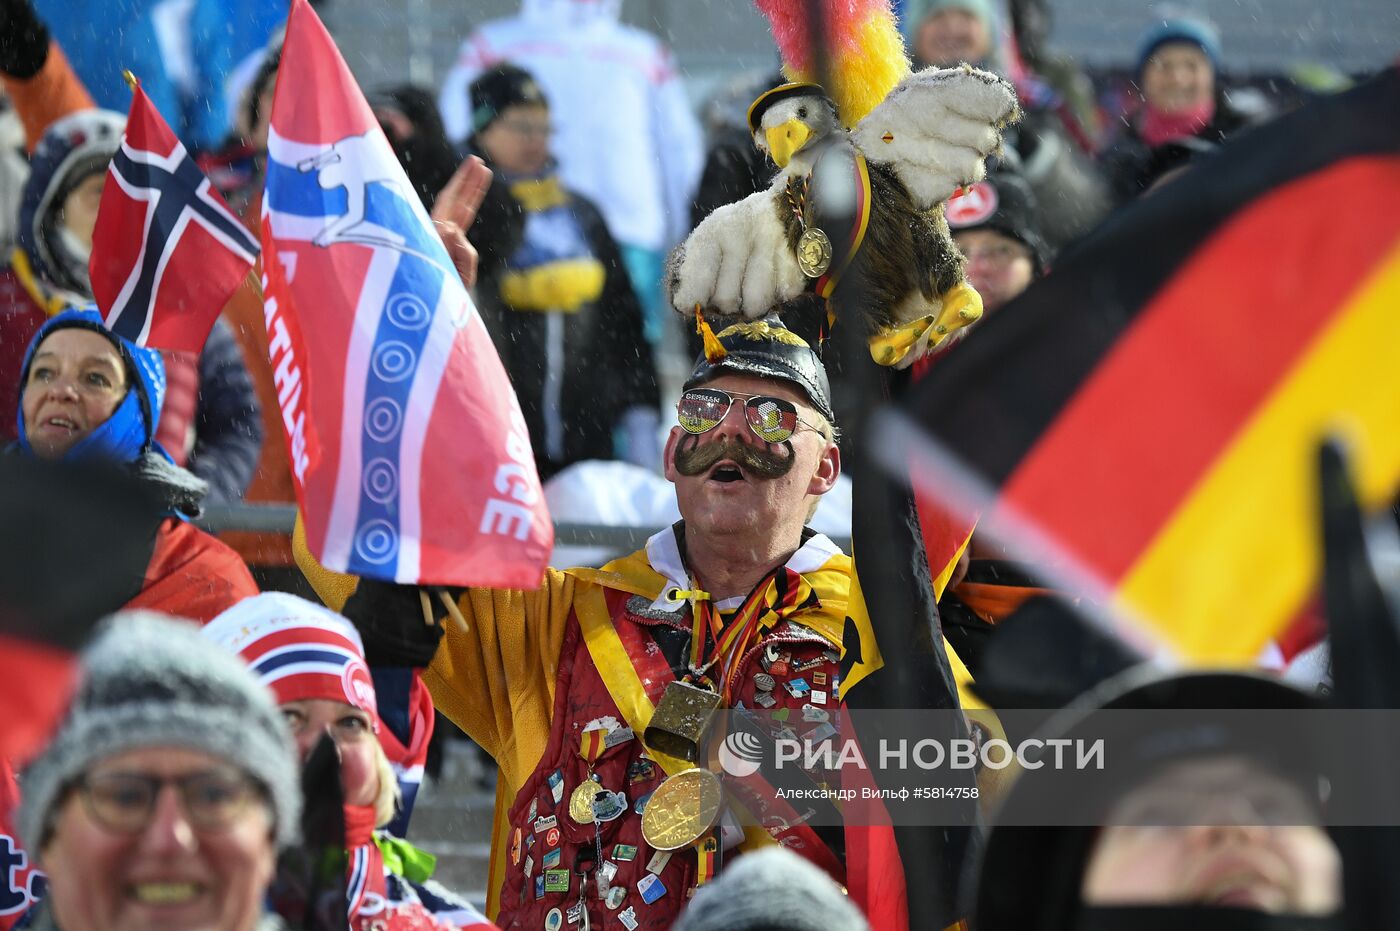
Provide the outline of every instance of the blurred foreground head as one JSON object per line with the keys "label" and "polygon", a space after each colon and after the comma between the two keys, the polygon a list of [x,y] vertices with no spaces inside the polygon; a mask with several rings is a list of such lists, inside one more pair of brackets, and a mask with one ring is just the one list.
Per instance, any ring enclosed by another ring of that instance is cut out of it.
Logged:
{"label": "blurred foreground head", "polygon": [[[1342,904],[1341,856],[1322,823],[1326,774],[1318,770],[1318,755],[1268,742],[1234,725],[1198,723],[1208,718],[1145,714],[1135,718],[1131,736],[1111,744],[1111,778],[1091,785],[1085,774],[1052,773],[1049,767],[1022,775],[1003,804],[988,838],[975,887],[974,912],[978,931],[1098,931],[1166,929],[1318,929],[1334,927]],[[1197,672],[1168,677],[1139,667],[1101,685],[1047,725],[1047,732],[1070,738],[1098,732],[1107,712],[1242,709],[1305,711],[1320,707],[1317,698],[1269,678],[1237,673]],[[1075,826],[1034,826],[1046,810],[1076,811]]]}
{"label": "blurred foreground head", "polygon": [[[48,741],[65,710],[78,677],[77,654],[97,621],[119,609],[140,589],[164,506],[150,488],[124,470],[99,462],[47,462],[18,455],[0,456],[0,575],[0,710],[0,756],[20,766]],[[75,584],[75,567],[81,567],[81,584]]]}
{"label": "blurred foreground head", "polygon": [[41,908],[64,931],[167,928],[242,931],[258,927],[278,845],[295,840],[300,807],[295,759],[290,739],[270,694],[237,659],[216,648],[187,624],[148,614],[122,614],[109,620],[83,656],[82,681],[67,718],[51,743],[22,775],[23,802],[17,823],[23,840],[49,878],[49,894]]}
{"label": "blurred foreground head", "polygon": [[778,846],[743,856],[723,872],[718,879],[700,888],[675,926],[675,931],[869,931],[869,926],[860,911],[830,877],[808,861]]}

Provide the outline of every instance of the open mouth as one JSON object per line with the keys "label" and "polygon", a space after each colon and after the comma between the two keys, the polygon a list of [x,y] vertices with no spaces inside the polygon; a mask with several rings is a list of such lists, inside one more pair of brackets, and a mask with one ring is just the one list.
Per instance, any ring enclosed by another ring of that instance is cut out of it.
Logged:
{"label": "open mouth", "polygon": [[48,426],[71,431],[77,429],[76,423],[67,418],[55,416],[47,419],[44,424]]}
{"label": "open mouth", "polygon": [[743,471],[734,463],[730,461],[723,461],[715,466],[708,475],[708,480],[727,484],[744,481]]}

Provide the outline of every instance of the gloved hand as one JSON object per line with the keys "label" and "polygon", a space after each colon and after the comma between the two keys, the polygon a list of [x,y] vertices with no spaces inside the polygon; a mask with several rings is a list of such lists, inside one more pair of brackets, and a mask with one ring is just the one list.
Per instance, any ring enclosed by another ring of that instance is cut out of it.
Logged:
{"label": "gloved hand", "polygon": [[46,61],[50,42],[49,32],[30,0],[0,0],[0,71],[9,77],[26,80],[38,73]]}
{"label": "gloved hand", "polygon": [[[362,578],[355,592],[345,603],[342,613],[359,630],[364,644],[367,662],[372,666],[396,666],[423,667],[429,665],[444,634],[443,620],[449,612],[440,593],[455,601],[463,590],[434,588],[429,589]],[[419,592],[427,592],[431,621],[424,614],[423,599]]]}

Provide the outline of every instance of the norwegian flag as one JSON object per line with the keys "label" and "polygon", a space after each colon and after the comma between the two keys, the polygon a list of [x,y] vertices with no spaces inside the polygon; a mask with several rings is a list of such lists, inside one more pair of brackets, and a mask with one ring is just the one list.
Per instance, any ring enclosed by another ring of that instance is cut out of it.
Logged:
{"label": "norwegian flag", "polygon": [[135,89],[121,146],[110,165],[94,230],[89,272],[94,296],[109,329],[139,345],[199,353],[221,309],[250,270],[260,250],[257,242],[225,203],[138,85]]}
{"label": "norwegian flag", "polygon": [[554,536],[520,407],[488,334],[430,221],[330,36],[305,0],[292,3],[272,112],[262,226],[269,351],[310,551],[329,569],[404,583],[532,588],[539,584]]}

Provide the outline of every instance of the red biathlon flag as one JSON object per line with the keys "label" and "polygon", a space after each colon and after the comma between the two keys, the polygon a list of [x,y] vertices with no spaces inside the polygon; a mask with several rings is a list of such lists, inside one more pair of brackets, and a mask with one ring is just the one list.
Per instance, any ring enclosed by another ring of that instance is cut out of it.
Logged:
{"label": "red biathlon flag", "polygon": [[134,80],[133,98],[121,147],[111,161],[96,220],[89,269],[93,293],[108,328],[138,345],[200,353],[219,313],[251,268],[259,252],[258,243],[235,216]]}
{"label": "red biathlon flag", "polygon": [[402,583],[527,588],[539,585],[554,536],[520,407],[492,342],[441,241],[330,36],[305,0],[294,0],[272,109],[262,227],[269,350],[310,552],[328,569]]}

